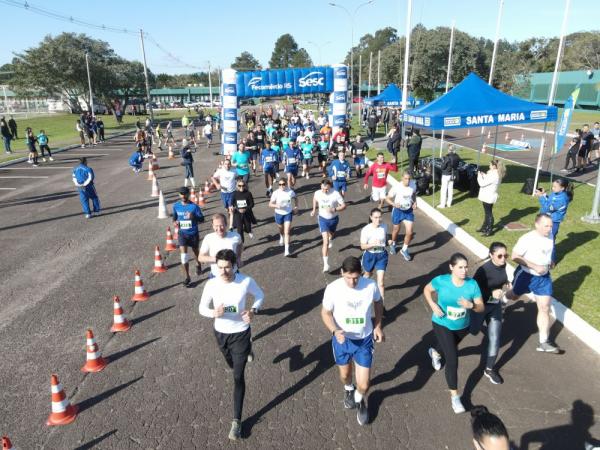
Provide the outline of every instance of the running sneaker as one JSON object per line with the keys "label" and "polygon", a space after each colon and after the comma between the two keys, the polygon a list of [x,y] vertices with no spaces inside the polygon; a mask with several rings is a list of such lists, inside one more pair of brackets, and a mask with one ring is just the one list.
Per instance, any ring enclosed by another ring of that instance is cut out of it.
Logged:
{"label": "running sneaker", "polygon": [[408,249],[405,250],[401,248],[400,253],[404,258],[407,261],[411,261],[412,258],[408,251]]}
{"label": "running sneaker", "polygon": [[328,264],[324,264],[323,268],[323,272],[329,272],[330,270],[330,268]]}
{"label": "running sneaker", "polygon": [[280,246],[284,245],[284,239],[282,235],[281,234],[279,240],[279,244]]}
{"label": "running sneaker", "polygon": [[39,164],[35,163],[33,163],[33,167],[39,167]]}
{"label": "running sneaker", "polygon": [[186,277],[183,281],[182,283],[184,287],[189,287],[191,282],[191,279],[188,277]]}
{"label": "running sneaker", "polygon": [[354,389],[352,390],[345,390],[344,404],[344,408],[347,409],[354,409],[358,406],[354,399],[354,394],[355,390]]}
{"label": "running sneaker", "polygon": [[536,350],[539,352],[558,354],[560,353],[560,349],[555,345],[547,341],[548,342],[541,343],[537,346]]}
{"label": "running sneaker", "polygon": [[30,159],[27,161],[29,164],[33,164],[33,160]]}
{"label": "running sneaker", "polygon": [[433,348],[429,348],[428,353],[431,359],[432,367],[437,371],[441,370],[442,366],[441,361],[441,357]]}
{"label": "running sneaker", "polygon": [[497,371],[493,369],[487,369],[487,367],[484,371],[484,375],[489,379],[492,384],[497,384],[495,385],[503,384],[504,380],[503,379]]}
{"label": "running sneaker", "polygon": [[290,256],[290,254],[289,250],[285,250],[284,252],[284,256],[286,257]]}
{"label": "running sneaker", "polygon": [[396,250],[396,244],[394,243],[390,245],[389,246],[389,253],[392,255],[396,255],[397,251]]}
{"label": "running sneaker", "polygon": [[462,404],[460,396],[456,395],[457,396],[452,396],[451,401],[452,408],[455,414],[460,414],[465,412],[466,410]]}
{"label": "running sneaker", "polygon": [[235,418],[232,422],[230,431],[228,436],[230,440],[234,440],[233,441],[237,440],[241,438],[241,424],[240,420],[236,419]]}
{"label": "running sneaker", "polygon": [[247,358],[247,362],[253,362],[255,358],[255,356],[252,350],[251,350],[248,355]]}
{"label": "running sneaker", "polygon": [[44,156],[42,159],[43,162],[47,162],[47,160]]}
{"label": "running sneaker", "polygon": [[358,423],[362,426],[368,423],[369,419],[367,406],[366,405],[364,399],[362,399],[357,405],[357,419]]}
{"label": "running sneaker", "polygon": [[199,276],[200,276],[202,272],[202,268],[201,265],[198,264],[196,267],[196,275]]}
{"label": "running sneaker", "polygon": [[306,174],[306,178],[308,181],[309,177],[309,174]]}
{"label": "running sneaker", "polygon": [[86,214],[85,217],[86,219],[90,219],[92,217],[91,214]]}
{"label": "running sneaker", "polygon": [[254,234],[252,233],[248,233],[249,238],[252,239],[254,238]]}
{"label": "running sneaker", "polygon": [[54,161],[54,158],[53,157],[49,157],[50,162],[51,161]]}

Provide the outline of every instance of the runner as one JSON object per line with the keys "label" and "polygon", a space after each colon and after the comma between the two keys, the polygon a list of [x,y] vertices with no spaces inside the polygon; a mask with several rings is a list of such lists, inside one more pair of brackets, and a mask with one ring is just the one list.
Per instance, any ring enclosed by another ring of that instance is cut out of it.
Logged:
{"label": "runner", "polygon": [[[345,389],[344,408],[349,409],[357,408],[357,420],[360,426],[369,422],[368,410],[365,399],[369,386],[374,347],[373,342],[382,343],[385,338],[382,328],[383,309],[380,294],[374,281],[361,276],[362,267],[358,258],[350,256],[343,261],[341,271],[342,277],[329,284],[325,289],[321,317],[326,327],[332,335],[332,346],[335,362],[338,366],[340,377]],[[352,369],[354,365],[356,386],[352,382]]]}
{"label": "runner", "polygon": [[218,277],[219,273],[216,263],[215,255],[221,250],[226,249],[233,250],[236,255],[237,264],[236,269],[242,265],[242,257],[243,247],[241,237],[237,232],[230,231],[226,231],[226,219],[224,214],[217,213],[212,216],[212,225],[213,233],[208,233],[203,239],[200,248],[198,259],[198,263],[204,263],[211,264],[211,273],[208,278]]}
{"label": "runner", "polygon": [[519,265],[514,273],[513,286],[506,294],[506,298],[510,300],[517,300],[522,294],[532,293],[538,309],[537,320],[537,325],[539,333],[539,344],[535,350],[541,352],[558,354],[562,352],[560,348],[549,340],[549,336],[551,320],[550,316],[553,288],[549,270],[553,268],[552,255],[554,246],[551,235],[553,226],[552,219],[549,215],[540,213],[535,217],[535,229],[521,236],[514,247],[511,259]]}
{"label": "runner", "polygon": [[510,287],[506,270],[507,249],[504,243],[494,242],[489,246],[489,260],[477,269],[473,278],[479,285],[486,308],[482,314],[471,314],[470,334],[476,335],[480,332],[484,321],[486,322],[488,343],[486,363],[484,374],[493,384],[503,384],[503,379],[498,372],[494,369],[500,345],[502,322],[502,308],[501,301],[505,291]]}
{"label": "runner", "polygon": [[286,173],[288,185],[292,188],[295,186],[296,180],[298,173],[299,164],[302,159],[302,153],[296,145],[295,141],[290,141],[289,146],[285,148],[283,153],[284,171]]}
{"label": "runner", "polygon": [[[272,194],[269,204],[270,207],[275,209],[275,221],[279,229],[279,245],[284,245],[284,256],[289,256],[290,231],[293,214],[298,214],[298,202],[295,192],[290,188],[288,188],[285,180],[281,179],[278,182],[279,189]],[[294,205],[292,208],[292,201]]]}
{"label": "runner", "polygon": [[254,201],[252,193],[247,188],[247,183],[243,179],[238,177],[236,187],[237,185],[237,189],[233,194],[233,205],[234,211],[233,224],[238,233],[241,237],[242,243],[244,242],[244,232],[247,232],[250,238],[253,239],[252,226],[258,224],[253,213]]}
{"label": "runner", "polygon": [[361,135],[356,135],[356,141],[351,143],[351,152],[354,158],[354,164],[357,178],[360,178],[364,169],[366,165],[365,155],[369,148],[366,142],[363,142]]}
{"label": "runner", "polygon": [[250,132],[246,137],[244,142],[246,150],[250,151],[251,162],[253,174],[256,174],[256,168],[257,170],[256,162],[259,158],[260,150],[262,150],[262,146],[259,150],[254,134],[254,133]]}
{"label": "runner", "polygon": [[229,220],[228,221],[230,232],[233,228],[233,193],[236,188],[236,183],[237,175],[236,171],[231,169],[231,162],[228,158],[223,161],[223,167],[219,168],[213,175],[211,179],[217,189],[221,190],[221,198],[224,206],[228,213]]}
{"label": "runner", "polygon": [[302,157],[302,176],[309,180],[309,175],[310,169],[313,163],[313,158],[314,144],[309,136],[305,136],[304,141],[301,145]]}
{"label": "runner", "polygon": [[207,147],[207,150],[210,146],[212,142],[212,122],[207,120],[203,128],[203,134],[207,141],[206,149]]}
{"label": "runner", "polygon": [[396,164],[396,160],[393,156],[391,163],[384,162],[384,154],[380,151],[377,155],[377,161],[371,165],[365,174],[364,179],[364,190],[368,189],[369,176],[373,175],[371,199],[375,202],[379,202],[379,208],[383,210],[383,206],[386,198],[386,190],[387,176],[390,171],[397,172],[398,169]]}
{"label": "runner", "polygon": [[276,150],[272,148],[270,142],[266,142],[266,148],[261,151],[261,164],[263,168],[264,178],[266,189],[266,196],[270,198],[273,191],[273,183],[276,176],[276,168],[278,164],[279,160],[279,146]]}
{"label": "runner", "polygon": [[333,182],[333,186],[334,190],[340,193],[343,198],[347,190],[347,179],[349,178],[351,169],[349,163],[345,159],[345,150],[339,150],[337,155],[339,159],[333,160],[329,168]]}
{"label": "runner", "polygon": [[238,146],[238,150],[232,155],[231,162],[237,173],[237,177],[242,179],[244,183],[248,183],[250,172],[250,166],[251,156],[250,152],[246,149],[244,144],[240,143]]}
{"label": "runner", "polygon": [[408,247],[413,237],[414,211],[417,207],[416,202],[416,197],[417,187],[409,172],[405,171],[401,181],[392,187],[386,198],[386,202],[393,207],[392,212],[392,237],[389,249],[391,254],[396,254],[396,240],[399,233],[401,224],[405,225],[405,234],[402,248],[400,252],[406,261],[411,261],[412,258],[408,251]]}
{"label": "runner", "polygon": [[[423,293],[427,303],[433,312],[432,316],[433,330],[436,337],[438,347],[445,359],[446,364],[445,371],[446,382],[450,391],[452,409],[457,414],[465,412],[457,387],[458,381],[458,345],[469,332],[470,315],[469,311],[480,312],[485,311],[479,287],[476,281],[467,277],[468,265],[467,258],[460,253],[456,253],[451,256],[449,263],[450,274],[439,275],[426,285]],[[429,352],[434,370],[441,370],[441,356],[436,348],[430,348]],[[433,299],[433,293],[437,293],[437,300]]]}
{"label": "runner", "polygon": [[[182,141],[182,148],[180,153],[182,160],[181,164],[185,169],[184,182],[184,186],[187,187],[189,182],[191,185],[191,187],[195,187],[194,172],[193,165],[194,161],[191,148],[188,143],[187,139],[184,138]],[[149,163],[152,164],[152,162]]]}
{"label": "runner", "polygon": [[319,228],[323,242],[322,246],[323,272],[328,272],[330,269],[328,262],[328,251],[333,245],[333,239],[338,225],[339,219],[338,212],[343,211],[346,207],[343,197],[336,191],[332,191],[332,182],[328,179],[323,179],[320,190],[315,192],[313,198],[313,206],[310,216],[314,217],[318,207],[318,218]]}
{"label": "runner", "polygon": [[178,245],[180,249],[181,264],[182,272],[185,277],[182,283],[184,287],[191,287],[190,282],[188,247],[192,249],[197,261],[196,275],[201,275],[201,265],[198,261],[199,253],[199,234],[198,223],[204,222],[204,217],[199,206],[189,201],[190,192],[188,187],[180,187],[179,192],[180,201],[176,202],[172,208],[172,216],[174,225],[179,225],[178,241]]}
{"label": "runner", "polygon": [[382,210],[375,208],[370,211],[370,223],[362,228],[360,236],[360,246],[363,253],[361,262],[364,270],[364,276],[368,278],[375,272],[377,284],[383,303],[385,295],[384,278],[388,262],[388,254],[386,248],[389,241],[387,240],[388,230],[387,225],[382,222]]}
{"label": "runner", "polygon": [[322,178],[327,178],[327,168],[326,170],[328,160],[330,143],[328,140],[326,135],[321,135],[321,139],[318,143],[318,160],[322,173]]}
{"label": "runner", "polygon": [[[246,364],[252,354],[251,334],[250,325],[254,317],[263,304],[264,296],[263,292],[253,279],[236,271],[236,255],[232,250],[226,249],[218,252],[215,256],[217,271],[216,277],[207,281],[200,300],[199,311],[202,316],[214,318],[214,330],[217,343],[229,368],[233,370],[234,389],[233,394],[233,419],[230,431],[228,436],[230,440],[238,440],[241,436],[241,421],[243,405],[245,394],[245,379],[244,374]],[[248,311],[246,304],[248,295],[254,297],[254,302]],[[212,302],[213,309],[209,308]]]}

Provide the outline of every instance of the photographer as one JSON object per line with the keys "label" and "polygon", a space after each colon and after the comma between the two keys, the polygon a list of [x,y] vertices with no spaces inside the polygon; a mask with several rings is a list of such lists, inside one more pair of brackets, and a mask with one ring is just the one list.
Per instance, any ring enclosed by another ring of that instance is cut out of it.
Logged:
{"label": "photographer", "polygon": [[458,168],[460,161],[460,157],[456,155],[454,145],[450,144],[448,147],[448,153],[443,157],[441,165],[441,199],[438,208],[450,207],[452,205],[454,184],[458,177]]}

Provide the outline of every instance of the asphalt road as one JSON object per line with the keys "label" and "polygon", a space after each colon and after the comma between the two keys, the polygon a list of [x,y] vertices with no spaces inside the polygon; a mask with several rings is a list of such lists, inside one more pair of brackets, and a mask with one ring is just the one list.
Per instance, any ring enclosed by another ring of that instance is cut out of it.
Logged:
{"label": "asphalt road", "polygon": [[[35,169],[24,163],[0,171],[0,188],[16,188],[0,191],[0,385],[2,389],[0,433],[9,435],[17,449],[178,449],[227,447],[231,410],[232,378],[214,341],[211,320],[199,316],[197,308],[207,269],[191,289],[182,288],[177,255],[172,253],[166,257],[167,274],[152,274],[154,244],[163,247],[168,220],[156,220],[157,209],[145,173],[135,176],[126,164],[133,147],[129,137],[121,137],[90,150],[78,149],[56,155],[55,162]],[[291,448],[470,449],[469,417],[452,413],[443,373],[433,372],[426,351],[433,339],[429,314],[422,300],[422,287],[435,275],[446,271],[446,263],[453,251],[467,252],[474,270],[479,261],[418,211],[412,262],[406,263],[400,255],[392,257],[386,280],[388,315],[385,322],[386,342],[377,346],[369,407],[372,424],[359,428],[353,411],[342,410],[343,391],[331,355],[329,336],[319,317],[323,288],[339,275],[321,273],[320,240],[315,220],[307,211],[320,177],[297,182],[302,214],[294,220],[292,258],[283,257],[271,211],[267,209],[261,177],[251,179],[251,188],[257,200],[255,239],[247,241],[244,272],[254,277],[266,292],[265,308],[253,325],[256,359],[246,370],[247,390],[243,424],[244,448]],[[499,364],[506,383],[496,387],[482,377],[482,336],[468,338],[461,344],[459,381],[466,406],[484,404],[504,420],[515,443],[529,442],[528,448],[584,450],[584,440],[600,436],[600,426],[595,423],[600,413],[600,358],[558,325],[552,333],[567,353],[559,356],[537,354],[533,305],[515,304],[507,308]],[[346,255],[358,255],[359,230],[366,222],[371,205],[354,180],[347,197],[352,203],[341,215],[340,230],[329,263],[337,269]],[[104,214],[90,220],[84,219],[70,175],[75,158],[84,153],[95,171]],[[50,411],[50,373],[57,373],[71,401],[81,409],[74,424],[50,429],[44,423]],[[85,375],[79,372],[85,361],[85,329],[93,328],[103,354],[112,361],[103,372]],[[183,168],[162,156],[158,180],[170,203],[183,179]],[[128,333],[111,334],[112,295],[119,295],[134,326]],[[217,157],[203,148],[196,153],[197,180],[204,180],[216,165]],[[132,304],[134,268],[139,268],[151,298],[146,303]],[[205,212],[208,216],[222,209],[216,194],[210,196]],[[204,237],[209,223],[200,228]]]}

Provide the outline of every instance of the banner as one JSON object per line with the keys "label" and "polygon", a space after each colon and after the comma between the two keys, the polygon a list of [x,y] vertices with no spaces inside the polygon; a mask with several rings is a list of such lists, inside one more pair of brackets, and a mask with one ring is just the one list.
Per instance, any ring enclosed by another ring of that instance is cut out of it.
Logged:
{"label": "banner", "polygon": [[237,73],[236,88],[238,98],[251,97],[263,97],[323,93],[328,93],[334,91],[334,69],[331,67],[314,67],[310,68],[278,69],[261,71],[241,72]]}
{"label": "banner", "polygon": [[562,149],[566,138],[573,113],[580,90],[579,84],[571,94],[564,106],[560,124],[555,135],[555,153],[559,153]]}

